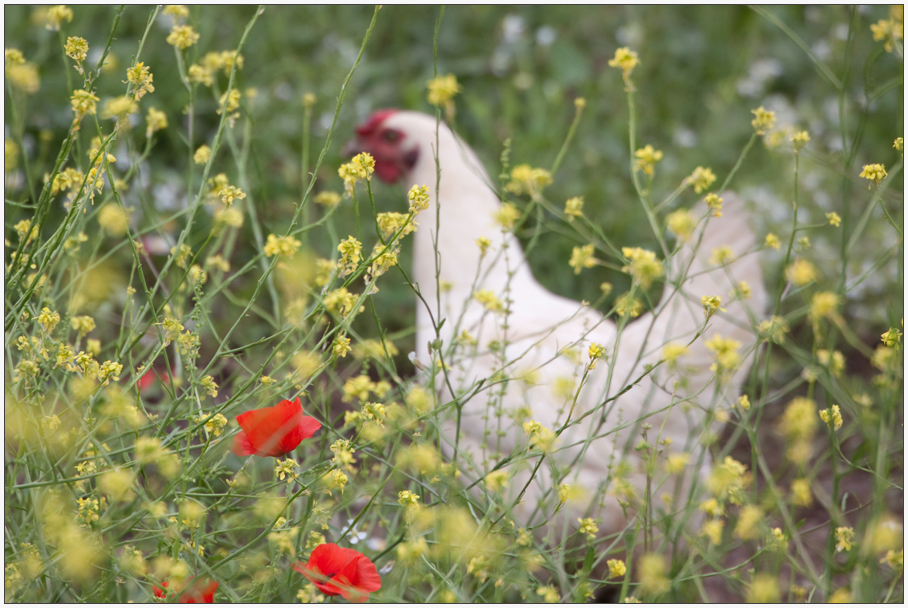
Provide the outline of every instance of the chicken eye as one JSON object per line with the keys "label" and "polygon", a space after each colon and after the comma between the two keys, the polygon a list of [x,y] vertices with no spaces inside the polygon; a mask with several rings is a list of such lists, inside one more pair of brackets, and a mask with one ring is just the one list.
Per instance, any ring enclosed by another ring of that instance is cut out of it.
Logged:
{"label": "chicken eye", "polygon": [[396,131],[392,130],[385,130],[382,136],[385,141],[389,143],[393,143],[397,142],[400,138],[400,134]]}

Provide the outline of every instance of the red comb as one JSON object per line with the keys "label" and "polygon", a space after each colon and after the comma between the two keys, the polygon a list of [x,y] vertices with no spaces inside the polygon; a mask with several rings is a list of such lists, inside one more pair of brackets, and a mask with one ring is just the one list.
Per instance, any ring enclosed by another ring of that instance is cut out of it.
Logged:
{"label": "red comb", "polygon": [[373,133],[378,127],[382,123],[390,116],[398,110],[390,109],[376,110],[366,122],[356,128],[356,133],[360,136],[367,136]]}

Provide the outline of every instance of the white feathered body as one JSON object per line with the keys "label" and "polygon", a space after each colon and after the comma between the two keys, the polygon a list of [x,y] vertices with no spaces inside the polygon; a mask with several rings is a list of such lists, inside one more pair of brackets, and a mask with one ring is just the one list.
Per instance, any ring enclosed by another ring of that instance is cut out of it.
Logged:
{"label": "white feathered body", "polygon": [[[684,502],[691,479],[704,480],[712,465],[709,453],[702,449],[709,409],[729,408],[738,397],[747,371],[746,355],[756,342],[752,324],[763,314],[765,296],[759,263],[754,255],[742,255],[754,247],[754,238],[741,205],[726,195],[724,217],[711,219],[687,243],[699,243],[696,254],[686,245],[667,263],[664,296],[654,311],[632,320],[619,332],[615,322],[582,303],[549,292],[535,280],[514,234],[502,230],[494,215],[502,207],[477,156],[444,125],[421,113],[399,111],[385,122],[418,143],[421,152],[405,183],[428,186],[433,202],[420,216],[416,234],[413,277],[425,302],[417,301],[417,359],[428,365],[433,359],[428,344],[440,337],[449,384],[439,371],[432,381],[443,405],[455,398],[461,406],[457,452],[458,466],[469,481],[485,475],[511,454],[519,455],[503,468],[512,476],[506,493],[512,500],[525,491],[515,514],[524,525],[542,524],[552,516],[551,508],[539,511],[536,504],[566,484],[582,492],[582,497],[568,502],[572,525],[578,515],[597,517],[602,533],[622,530],[647,490],[645,459],[651,452],[636,451],[645,422],[648,443],[662,450],[648,489],[655,501],[665,492]],[[744,366],[717,384],[713,355],[702,343],[716,334],[739,341]],[[528,440],[522,422],[535,421],[554,432],[568,424],[525,489],[539,457],[522,458]],[[672,370],[664,363],[648,374],[644,372],[663,358],[663,347],[672,341],[687,345],[703,330],[705,318],[701,296],[720,295],[726,312],[718,312]],[[450,406],[443,416],[443,442],[446,455],[453,458],[457,424],[456,406]],[[684,474],[671,476],[663,471],[666,454],[692,454]],[[492,312],[472,296],[479,290],[491,290],[508,307],[508,314]],[[706,263],[713,248],[728,244],[739,258],[723,268]],[[601,344],[606,352],[576,394],[588,362],[589,343]],[[749,299],[734,298],[735,286],[744,279],[752,291]],[[483,257],[476,242],[482,236],[493,243]],[[462,337],[464,330],[476,340],[475,346]],[[434,327],[442,318],[446,321],[438,333]],[[441,178],[437,180],[435,149]],[[475,383],[486,379],[478,393]]]}

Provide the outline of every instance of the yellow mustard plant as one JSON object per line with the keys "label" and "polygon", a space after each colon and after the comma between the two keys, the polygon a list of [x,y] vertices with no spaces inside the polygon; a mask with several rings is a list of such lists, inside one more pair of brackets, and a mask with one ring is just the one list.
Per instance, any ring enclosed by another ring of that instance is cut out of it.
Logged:
{"label": "yellow mustard plant", "polygon": [[714,193],[710,193],[704,199],[708,207],[712,211],[712,216],[717,218],[722,217],[722,207],[723,199]]}
{"label": "yellow mustard plant", "polygon": [[679,209],[669,214],[666,218],[668,230],[672,232],[681,242],[685,242],[689,239],[697,225],[697,221],[693,214],[688,209]]}
{"label": "yellow mustard plant", "polygon": [[765,135],[767,131],[771,130],[774,127],[776,120],[775,112],[767,110],[762,106],[751,111],[754,116],[752,122],[756,135]]}
{"label": "yellow mustard plant", "polygon": [[836,548],[836,552],[850,551],[851,550],[855,535],[853,528],[849,527],[837,527],[835,531]]}
{"label": "yellow mustard plant", "polygon": [[786,278],[797,286],[803,286],[815,281],[819,278],[819,270],[811,262],[799,258],[785,269]]}
{"label": "yellow mustard plant", "polygon": [[648,177],[654,174],[655,165],[659,163],[663,157],[663,152],[656,150],[649,144],[644,147],[635,151],[635,170],[643,171]]}
{"label": "yellow mustard plant", "polygon": [[512,230],[516,224],[521,218],[522,214],[518,208],[513,204],[508,202],[501,205],[498,210],[496,210],[493,216],[496,222],[504,232]]}
{"label": "yellow mustard plant", "polygon": [[714,545],[718,545],[721,543],[723,531],[725,525],[725,521],[721,519],[711,519],[703,522],[700,532],[700,535],[705,536]]}
{"label": "yellow mustard plant", "polygon": [[572,197],[565,202],[564,212],[569,222],[571,222],[576,218],[583,217],[583,211],[584,201],[583,197]]}
{"label": "yellow mustard plant", "polygon": [[579,274],[583,268],[592,268],[600,262],[593,256],[594,252],[594,244],[590,244],[580,247],[573,247],[572,254],[568,265],[574,269],[574,274]]}
{"label": "yellow mustard plant", "polygon": [[78,63],[85,61],[89,48],[87,41],[83,38],[79,37],[68,37],[63,49],[67,55]]}
{"label": "yellow mustard plant", "polygon": [[184,50],[194,45],[200,38],[200,34],[196,32],[190,25],[174,25],[166,40],[167,43],[181,50]]}
{"label": "yellow mustard plant", "polygon": [[511,180],[506,186],[507,190],[517,195],[527,193],[532,196],[538,194],[546,186],[552,184],[552,177],[550,172],[541,168],[534,168],[526,164],[522,164],[513,168],[511,172]]}
{"label": "yellow mustard plant", "polygon": [[622,254],[628,259],[630,263],[622,268],[622,271],[631,275],[635,281],[645,288],[649,287],[655,279],[661,278],[664,274],[664,267],[663,262],[657,259],[654,252],[637,247],[622,247]]}
{"label": "yellow mustard plant", "polygon": [[829,408],[819,411],[819,415],[822,421],[832,428],[835,431],[839,430],[843,424],[843,419],[838,405],[833,405]]}
{"label": "yellow mustard plant", "polygon": [[710,187],[716,178],[711,169],[698,166],[688,178],[684,181],[693,185],[696,193],[699,194]]}
{"label": "yellow mustard plant", "polygon": [[609,570],[609,574],[608,578],[616,578],[620,577],[625,576],[626,572],[626,565],[623,560],[615,559],[609,559],[606,563]]}
{"label": "yellow mustard plant", "polygon": [[197,148],[193,155],[193,162],[196,164],[205,164],[210,160],[212,149],[208,146],[204,144]]}
{"label": "yellow mustard plant", "polygon": [[864,165],[861,172],[860,177],[870,180],[874,184],[878,186],[880,183],[887,175],[884,164],[874,164]]}

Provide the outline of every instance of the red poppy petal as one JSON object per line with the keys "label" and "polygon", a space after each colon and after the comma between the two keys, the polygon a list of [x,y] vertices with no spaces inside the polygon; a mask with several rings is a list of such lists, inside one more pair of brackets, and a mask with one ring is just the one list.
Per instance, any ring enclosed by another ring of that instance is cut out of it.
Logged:
{"label": "red poppy petal", "polygon": [[233,451],[237,456],[246,456],[255,454],[255,448],[244,431],[240,430],[234,438]]}
{"label": "red poppy petal", "polygon": [[280,456],[286,453],[282,448],[281,443],[284,436],[291,431],[297,423],[291,418],[285,417],[285,412],[281,411],[274,407],[270,407],[246,412],[237,417],[237,421],[245,432],[257,456]]}
{"label": "red poppy petal", "polygon": [[314,418],[301,415],[294,417],[296,424],[281,440],[280,447],[284,453],[288,453],[295,449],[303,440],[311,437],[315,432],[321,428],[321,424]]}
{"label": "red poppy petal", "polygon": [[360,554],[357,558],[351,562],[343,572],[349,577],[348,570],[354,570],[355,574],[351,579],[357,588],[367,592],[371,592],[378,591],[381,587],[381,578],[373,562],[364,555]]}

